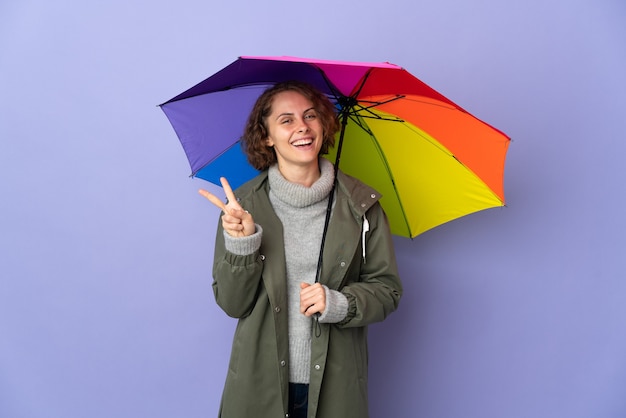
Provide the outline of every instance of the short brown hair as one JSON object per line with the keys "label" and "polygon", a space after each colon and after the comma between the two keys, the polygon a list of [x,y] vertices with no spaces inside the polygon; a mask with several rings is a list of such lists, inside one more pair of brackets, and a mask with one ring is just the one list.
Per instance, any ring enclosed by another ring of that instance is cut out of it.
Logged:
{"label": "short brown hair", "polygon": [[335,107],[329,99],[321,92],[307,83],[296,81],[288,81],[279,83],[267,89],[257,100],[248,118],[241,141],[242,148],[250,164],[257,170],[265,170],[278,161],[273,147],[267,146],[266,141],[269,134],[266,122],[267,117],[271,114],[272,110],[271,106],[276,95],[283,92],[292,91],[299,93],[311,101],[320,119],[323,131],[323,142],[320,151],[320,155],[326,155],[335,142],[335,135],[339,129],[339,122],[335,111]]}

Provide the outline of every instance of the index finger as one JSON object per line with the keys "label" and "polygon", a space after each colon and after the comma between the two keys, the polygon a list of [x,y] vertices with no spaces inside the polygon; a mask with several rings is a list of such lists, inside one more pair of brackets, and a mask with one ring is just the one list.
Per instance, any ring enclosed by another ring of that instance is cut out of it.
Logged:
{"label": "index finger", "polygon": [[226,207],[223,201],[213,194],[203,189],[199,189],[199,193],[206,198],[212,203],[224,212],[226,212]]}

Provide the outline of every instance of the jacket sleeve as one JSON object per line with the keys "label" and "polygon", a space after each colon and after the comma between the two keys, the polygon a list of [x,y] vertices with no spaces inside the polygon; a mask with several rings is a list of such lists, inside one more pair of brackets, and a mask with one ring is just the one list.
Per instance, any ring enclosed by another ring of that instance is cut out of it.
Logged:
{"label": "jacket sleeve", "polygon": [[214,280],[212,285],[215,298],[218,305],[230,316],[236,318],[242,318],[249,315],[255,304],[261,280],[263,267],[258,247],[250,253],[245,254],[232,252],[227,249],[225,243],[224,230],[219,222],[216,237],[213,270],[213,276]]}
{"label": "jacket sleeve", "polygon": [[358,251],[357,261],[359,268],[348,279],[341,291],[347,298],[349,303],[348,314],[344,320],[337,325],[345,327],[359,327],[384,320],[391,313],[397,309],[403,291],[398,272],[391,234],[386,216],[380,205],[376,204],[366,213],[370,226],[370,231],[365,236],[365,257],[361,258],[361,247]]}

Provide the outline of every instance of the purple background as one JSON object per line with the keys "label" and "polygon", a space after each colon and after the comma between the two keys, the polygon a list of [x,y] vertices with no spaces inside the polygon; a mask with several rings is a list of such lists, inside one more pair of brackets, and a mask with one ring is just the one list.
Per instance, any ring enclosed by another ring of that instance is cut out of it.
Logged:
{"label": "purple background", "polygon": [[507,208],[488,210],[439,227],[413,240],[395,239],[406,294],[397,313],[370,329],[372,417],[503,418],[618,418],[626,415],[626,245],[624,154],[626,150],[626,5],[622,0],[414,1],[221,2],[112,0],[105,2],[22,0],[0,2],[0,416],[4,418],[215,417],[235,323],[216,307],[210,288],[213,241],[218,212],[195,192],[207,183],[188,179],[189,168],[174,133],[158,105],[243,55],[285,55],[353,61],[389,61],[403,66],[443,94],[513,137],[506,168]]}

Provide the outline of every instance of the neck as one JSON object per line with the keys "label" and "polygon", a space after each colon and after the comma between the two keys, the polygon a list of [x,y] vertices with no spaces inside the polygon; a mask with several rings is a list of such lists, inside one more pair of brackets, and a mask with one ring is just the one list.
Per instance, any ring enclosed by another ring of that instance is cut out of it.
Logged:
{"label": "neck", "polygon": [[283,177],[290,182],[302,185],[306,187],[310,187],[319,179],[321,175],[318,161],[313,164],[305,166],[295,166],[291,165],[289,166],[278,163],[278,169]]}

